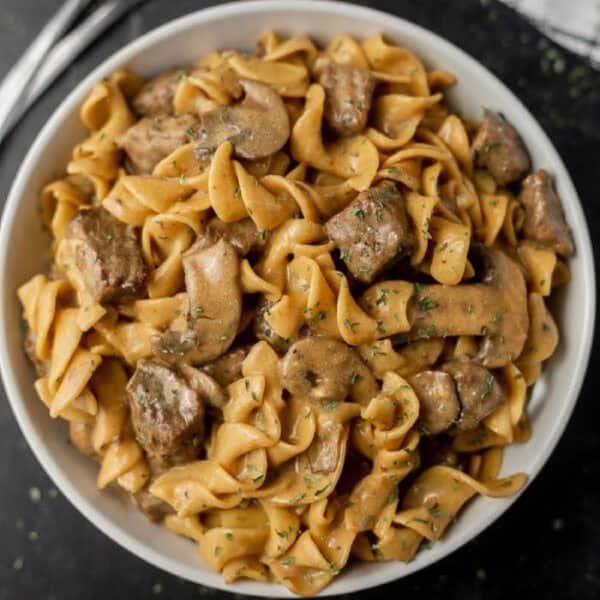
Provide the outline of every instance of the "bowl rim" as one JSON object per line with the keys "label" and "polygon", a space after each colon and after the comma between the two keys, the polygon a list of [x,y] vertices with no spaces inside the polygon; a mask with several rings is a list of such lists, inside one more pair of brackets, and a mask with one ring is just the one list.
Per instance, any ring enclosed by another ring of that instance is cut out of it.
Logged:
{"label": "bowl rim", "polygon": [[[460,48],[441,36],[403,18],[370,8],[327,0],[296,0],[284,8],[292,12],[305,12],[335,14],[355,19],[378,20],[385,18],[391,28],[410,30],[445,53],[451,55],[478,77],[486,80],[528,119],[536,135],[543,140],[558,170],[555,174],[573,200],[571,224],[579,237],[578,250],[585,276],[581,315],[584,335],[578,342],[579,347],[566,399],[542,450],[532,459],[527,485],[517,494],[509,498],[469,528],[456,533],[448,545],[438,552],[430,551],[403,574],[371,574],[361,578],[360,586],[349,589],[331,591],[332,585],[318,594],[324,596],[367,589],[392,581],[418,571],[451,554],[478,535],[507,510],[533,481],[554,450],[569,420],[582,387],[591,351],[594,329],[596,298],[594,260],[588,227],[578,195],[566,168],[554,146],[535,118],[517,97],[490,71]],[[10,235],[15,225],[15,216],[29,177],[62,121],[78,106],[93,84],[126,62],[132,56],[182,31],[228,16],[281,10],[284,4],[279,0],[247,0],[209,7],[183,15],[154,28],[106,58],[66,96],[45,124],[23,161],[9,193],[0,224],[0,284],[5,284]],[[235,588],[219,579],[207,582],[180,563],[140,543],[127,531],[116,525],[81,494],[57,462],[46,453],[44,441],[36,432],[24,407],[24,402],[18,391],[11,355],[17,350],[8,347],[6,335],[0,335],[0,371],[10,405],[22,432],[39,463],[68,500],[84,517],[120,546],[154,566],[191,581],[229,592],[275,597],[291,594],[279,585],[271,585],[272,590],[265,595],[264,588],[259,592],[249,585],[237,584]],[[4,328],[6,321],[6,293],[0,301],[0,325]]]}

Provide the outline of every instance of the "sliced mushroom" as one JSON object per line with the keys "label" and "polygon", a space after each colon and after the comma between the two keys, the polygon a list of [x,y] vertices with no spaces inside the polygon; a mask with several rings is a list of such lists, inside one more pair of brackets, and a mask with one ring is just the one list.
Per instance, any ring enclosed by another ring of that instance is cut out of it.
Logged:
{"label": "sliced mushroom", "polygon": [[480,422],[502,404],[505,400],[505,395],[494,375],[487,369],[469,360],[456,359],[446,363],[441,367],[444,372],[449,374],[455,381],[462,409],[457,425],[458,429],[465,431],[474,429]]}
{"label": "sliced mushroom", "polygon": [[259,159],[273,154],[282,148],[288,140],[290,133],[289,117],[281,97],[269,86],[253,80],[241,79],[240,83],[245,93],[245,97],[239,104],[223,107],[203,115],[199,129],[199,142],[196,148],[196,155],[203,160],[210,155],[225,141],[231,142],[238,157],[249,159]]}
{"label": "sliced mushroom", "polygon": [[[203,231],[198,237],[193,246],[193,250],[201,250],[213,245],[220,239],[224,239],[232,244],[238,253],[240,257],[245,257],[254,249],[262,250],[266,244],[268,237],[268,232],[259,230],[250,218],[244,219],[230,223],[223,222],[217,217],[213,217],[206,225]],[[192,248],[189,249],[191,254]]]}
{"label": "sliced mushroom", "polygon": [[317,402],[339,402],[350,394],[358,401],[366,404],[378,391],[377,385],[371,372],[354,349],[339,341],[322,337],[306,337],[294,343],[280,362],[280,371],[283,385],[293,394]]}
{"label": "sliced mushroom", "polygon": [[409,318],[412,326],[409,338],[418,339],[463,335],[483,336],[476,360],[487,367],[498,368],[506,365],[521,353],[526,339],[529,323],[525,280],[520,267],[500,249],[476,247],[476,251],[483,260],[483,276],[482,283],[454,285],[420,285],[409,307]]}
{"label": "sliced mushroom", "polygon": [[205,372],[188,365],[182,364],[179,369],[192,389],[200,396],[211,406],[221,410],[227,401],[227,396],[218,382]]}
{"label": "sliced mushroom", "polygon": [[340,443],[343,431],[343,426],[335,421],[319,419],[319,433],[315,438],[308,449],[307,454],[312,471],[316,473],[328,473],[333,472],[336,468],[338,461]]}
{"label": "sliced mushroom", "polygon": [[449,429],[459,415],[460,407],[452,377],[445,372],[428,370],[412,376],[408,380],[418,398],[420,407],[419,416],[419,425],[426,433],[438,434]]}
{"label": "sliced mushroom", "polygon": [[212,360],[220,356],[229,349],[238,331],[242,309],[242,293],[239,274],[239,258],[233,246],[222,238],[211,247],[199,250],[193,248],[184,255],[183,260],[186,288],[189,300],[188,328],[183,331],[167,331],[152,340],[154,353],[168,362],[185,362],[193,364],[201,364]]}

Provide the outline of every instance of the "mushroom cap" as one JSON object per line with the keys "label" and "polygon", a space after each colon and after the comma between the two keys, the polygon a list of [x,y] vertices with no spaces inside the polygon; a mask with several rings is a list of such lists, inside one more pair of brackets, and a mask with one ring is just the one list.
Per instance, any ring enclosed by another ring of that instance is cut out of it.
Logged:
{"label": "mushroom cap", "polygon": [[526,340],[529,327],[529,321],[527,301],[527,290],[524,275],[518,264],[499,248],[484,248],[478,245],[477,250],[483,257],[484,269],[483,285],[491,286],[498,294],[498,306],[492,314],[489,323],[485,324],[485,333],[479,332],[484,336],[476,359],[488,368],[496,368],[504,366],[521,354]]}
{"label": "mushroom cap", "polygon": [[432,370],[424,370],[408,378],[408,382],[412,387],[419,401],[420,408],[419,415],[419,423],[429,434],[438,434],[449,429],[459,415],[460,405],[457,397],[454,383],[450,375],[442,371]]}
{"label": "mushroom cap", "polygon": [[254,160],[267,157],[280,150],[288,140],[290,133],[289,117],[284,103],[280,96],[269,86],[254,80],[240,79],[240,84],[245,93],[244,99],[236,105],[221,107],[202,116],[199,131],[199,140],[196,150],[197,157],[204,159],[211,154],[225,141],[231,142],[238,157]]}
{"label": "mushroom cap", "polygon": [[354,396],[357,392],[369,396],[376,388],[373,376],[356,351],[340,341],[323,337],[314,337],[310,336],[299,340],[292,345],[279,364],[283,384],[291,393],[317,402],[332,401],[341,401],[350,394]]}
{"label": "mushroom cap", "polygon": [[467,335],[483,337],[476,359],[487,368],[498,368],[506,365],[520,355],[526,340],[529,324],[526,283],[520,267],[500,248],[486,248],[475,244],[472,253],[481,259],[483,277],[481,283],[453,285],[423,285],[409,306],[409,317],[412,327],[408,337],[412,339]]}

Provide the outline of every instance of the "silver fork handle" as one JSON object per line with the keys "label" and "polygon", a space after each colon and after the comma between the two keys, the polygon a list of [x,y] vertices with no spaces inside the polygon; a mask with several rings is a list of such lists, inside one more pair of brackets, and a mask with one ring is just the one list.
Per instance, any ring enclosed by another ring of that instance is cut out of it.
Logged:
{"label": "silver fork handle", "polygon": [[21,58],[10,70],[0,85],[0,141],[3,137],[6,129],[10,127],[9,116],[22,99],[28,85],[39,67],[45,59],[50,49],[63,34],[81,11],[89,4],[91,0],[67,0],[53,18],[49,20],[32,43],[24,53]]}

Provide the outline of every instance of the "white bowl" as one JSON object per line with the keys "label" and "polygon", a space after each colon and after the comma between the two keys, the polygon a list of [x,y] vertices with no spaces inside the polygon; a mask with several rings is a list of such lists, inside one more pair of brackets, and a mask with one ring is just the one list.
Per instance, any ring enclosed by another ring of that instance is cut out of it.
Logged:
{"label": "white bowl", "polygon": [[[544,132],[518,99],[481,65],[450,43],[411,23],[377,11],[340,3],[305,1],[283,2],[266,0],[223,5],[184,16],[139,38],[99,66],[71,93],[47,123],[22,164],[7,201],[0,232],[0,360],[3,379],[15,416],[32,450],[53,481],[86,518],[123,547],[160,568],[203,585],[259,596],[287,596],[285,589],[272,583],[241,582],[229,587],[197,557],[193,544],[146,520],[117,489],[98,492],[95,485],[97,466],[67,445],[65,423],[50,420],[47,409],[39,402],[33,387],[34,373],[22,350],[22,336],[19,325],[21,311],[15,289],[45,266],[48,241],[41,231],[38,209],[38,193],[42,186],[63,170],[73,146],[83,138],[84,130],[78,119],[78,107],[94,83],[124,64],[146,77],[172,66],[188,63],[214,48],[251,49],[261,31],[272,29],[285,34],[305,32],[321,43],[340,31],[362,38],[378,32],[416,52],[429,65],[445,68],[458,76],[458,84],[449,95],[452,102],[464,114],[479,118],[483,106],[504,112],[522,136],[532,156],[535,167],[544,167],[555,175],[557,187],[576,242],[577,254],[569,263],[573,278],[554,304],[562,338],[560,347],[545,367],[543,377],[535,386],[529,407],[534,433],[529,443],[508,448],[502,473],[525,471],[531,483],[555,447],[569,419],[581,387],[590,352],[595,316],[595,275],[589,233],[576,191],[560,158]],[[340,594],[364,589],[406,576],[442,558],[472,539],[506,510],[517,497],[502,499],[477,498],[464,510],[445,538],[407,564],[392,562],[355,565],[343,571],[321,595]]]}

